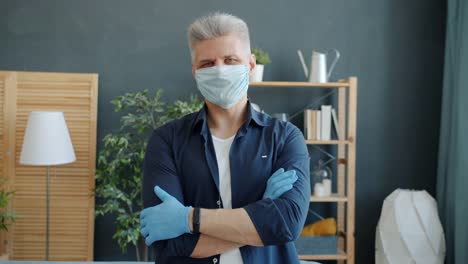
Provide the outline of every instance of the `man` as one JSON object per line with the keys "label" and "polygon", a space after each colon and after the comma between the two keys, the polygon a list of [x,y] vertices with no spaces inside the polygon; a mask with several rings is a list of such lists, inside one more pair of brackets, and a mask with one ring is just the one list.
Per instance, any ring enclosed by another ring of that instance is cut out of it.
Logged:
{"label": "man", "polygon": [[196,80],[198,88],[205,99],[205,107],[198,112],[173,121],[153,131],[147,147],[144,164],[143,198],[145,210],[141,211],[141,232],[147,244],[155,247],[157,264],[172,263],[299,263],[293,241],[300,235],[308,211],[310,195],[309,156],[302,133],[293,124],[274,119],[253,109],[247,97],[249,77],[255,66],[255,57],[251,54],[248,28],[244,21],[230,14],[216,13],[198,19],[189,26],[188,33],[189,45],[192,58],[192,73]]}

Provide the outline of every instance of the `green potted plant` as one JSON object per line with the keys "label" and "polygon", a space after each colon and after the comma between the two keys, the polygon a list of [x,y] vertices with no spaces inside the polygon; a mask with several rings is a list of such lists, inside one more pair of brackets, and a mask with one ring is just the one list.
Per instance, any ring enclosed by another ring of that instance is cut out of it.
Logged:
{"label": "green potted plant", "polygon": [[270,64],[271,60],[268,53],[258,48],[253,48],[252,50],[252,54],[254,54],[256,59],[256,66],[253,73],[251,81],[254,82],[259,82],[263,81],[264,64],[265,65]]}
{"label": "green potted plant", "polygon": [[[7,178],[0,178],[0,232],[3,233],[0,237],[4,237],[5,233],[8,232],[8,228],[19,216],[13,211],[8,209],[9,204],[12,198],[12,195],[16,192],[6,190],[6,186]],[[0,252],[0,260],[8,260],[9,256],[7,252]],[[1,240],[0,243],[4,243]]]}
{"label": "green potted plant", "polygon": [[148,261],[148,250],[140,233],[140,212],[143,208],[142,194],[143,162],[148,137],[153,130],[170,121],[199,110],[203,106],[203,102],[193,95],[187,102],[179,100],[168,106],[161,100],[162,90],[158,91],[151,97],[147,89],[141,92],[128,93],[112,101],[115,111],[122,113],[120,130],[107,134],[103,139],[103,145],[98,154],[96,173],[96,186],[95,193],[98,200],[95,212],[96,216],[111,214],[116,217],[116,230],[113,236],[121,248],[122,252],[126,252],[129,245],[135,247],[137,259]]}

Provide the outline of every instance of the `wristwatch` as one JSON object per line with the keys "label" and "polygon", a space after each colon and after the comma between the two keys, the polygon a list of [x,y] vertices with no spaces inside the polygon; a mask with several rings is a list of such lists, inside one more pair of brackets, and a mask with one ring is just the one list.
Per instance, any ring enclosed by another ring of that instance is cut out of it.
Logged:
{"label": "wristwatch", "polygon": [[199,229],[200,231],[200,208],[194,208],[192,221],[193,229],[192,233],[197,234],[199,234],[200,233]]}

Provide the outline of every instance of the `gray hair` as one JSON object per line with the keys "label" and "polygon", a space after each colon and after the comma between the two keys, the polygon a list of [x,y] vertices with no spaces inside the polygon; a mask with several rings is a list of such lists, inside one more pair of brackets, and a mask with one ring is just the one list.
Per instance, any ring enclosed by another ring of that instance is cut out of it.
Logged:
{"label": "gray hair", "polygon": [[196,19],[188,28],[188,42],[192,59],[194,58],[193,49],[195,45],[202,41],[224,36],[231,34],[235,34],[246,46],[247,50],[247,54],[250,54],[250,40],[248,26],[243,20],[233,15],[226,13],[216,12]]}

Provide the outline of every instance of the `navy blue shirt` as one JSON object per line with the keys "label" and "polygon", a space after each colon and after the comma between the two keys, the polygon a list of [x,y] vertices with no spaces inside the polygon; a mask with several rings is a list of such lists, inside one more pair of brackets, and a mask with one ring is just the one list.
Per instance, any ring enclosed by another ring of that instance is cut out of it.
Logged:
{"label": "navy blue shirt", "polygon": [[[280,121],[253,109],[249,101],[246,121],[238,131],[231,146],[230,153],[231,186],[232,194],[232,208],[244,208],[251,219],[264,245],[263,247],[243,246],[240,251],[245,264],[258,263],[300,263],[293,242],[300,234],[306,218],[311,193],[310,186],[309,156],[303,133],[291,123]],[[154,185],[158,185],[186,206],[198,207],[212,209],[222,207],[219,190],[219,181],[216,157],[208,124],[207,125],[206,105],[200,111],[171,122],[153,131],[148,143],[144,160],[143,199],[144,208],[162,203],[153,192]],[[219,255],[197,260],[190,257],[199,239],[199,234],[184,234],[178,237],[153,243],[157,264],[200,263],[215,263],[219,261]],[[296,170],[298,177],[292,188],[277,199],[262,199],[268,178],[279,168],[287,170]]]}

